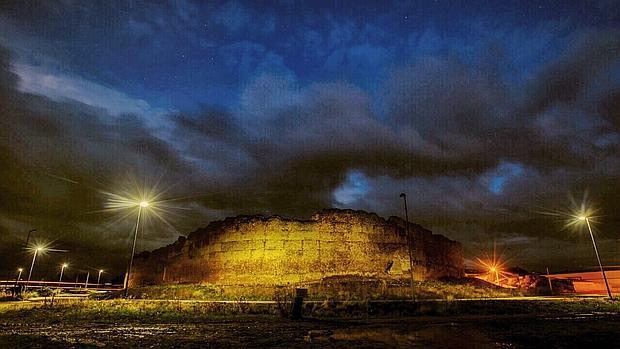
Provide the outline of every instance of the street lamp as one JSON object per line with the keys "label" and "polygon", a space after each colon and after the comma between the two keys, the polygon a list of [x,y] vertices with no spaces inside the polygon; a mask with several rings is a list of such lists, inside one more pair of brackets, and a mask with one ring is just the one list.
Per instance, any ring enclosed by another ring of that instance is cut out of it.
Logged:
{"label": "street lamp", "polygon": [[20,279],[21,279],[22,271],[23,273],[23,268],[18,268],[17,271],[18,271],[18,275],[17,276],[15,285],[17,286]]}
{"label": "street lamp", "polygon": [[101,275],[104,271],[105,270],[99,270],[97,282],[97,287],[96,287],[98,290],[99,286]]}
{"label": "street lamp", "polygon": [[125,297],[128,297],[130,276],[132,268],[138,232],[139,230],[140,219],[142,214],[142,210],[148,208],[150,204],[147,200],[143,200],[139,202],[137,219],[135,227],[132,249],[129,266],[128,268],[125,287]]}
{"label": "street lamp", "polygon": [[404,201],[404,207],[406,222],[405,230],[406,232],[406,240],[408,248],[408,252],[410,268],[411,295],[412,299],[415,299],[414,283],[413,264],[413,260],[411,242],[409,231],[408,209],[407,206],[406,194],[401,192],[400,197],[402,197]]}
{"label": "street lamp", "polygon": [[499,284],[499,273],[496,267],[492,266],[490,269],[490,272],[493,277],[494,274],[495,278],[495,282],[498,286]]}
{"label": "street lamp", "polygon": [[[129,296],[129,286],[133,269],[133,263],[135,255],[138,235],[140,231],[141,227],[148,218],[155,218],[161,221],[171,228],[172,226],[164,216],[173,210],[185,208],[170,205],[174,201],[186,199],[182,197],[178,198],[162,199],[161,198],[165,191],[158,192],[156,187],[149,188],[146,186],[138,189],[133,195],[126,191],[120,194],[116,194],[111,192],[102,192],[108,196],[104,211],[112,212],[125,211],[125,214],[120,218],[122,219],[131,215],[136,218],[135,225],[132,229],[133,239],[132,243],[130,247],[131,252],[127,267],[123,284],[125,291],[125,297]],[[134,214],[137,213],[137,218]]]}
{"label": "street lamp", "polygon": [[65,269],[68,265],[69,264],[65,263],[62,265],[59,281],[60,284],[62,281],[63,274]]}
{"label": "street lamp", "polygon": [[611,291],[606,276],[605,271],[602,265],[602,264],[597,247],[594,236],[592,231],[590,222],[589,217],[585,216],[581,216],[577,217],[579,221],[585,221],[587,225],[590,234],[594,249],[600,269],[605,283],[607,292],[610,299],[613,299]]}
{"label": "street lamp", "polygon": [[35,264],[36,258],[38,254],[39,253],[44,251],[45,249],[42,247],[36,247],[34,251],[33,257],[29,273],[28,279],[25,285],[25,287],[26,289],[31,279],[33,268]]}
{"label": "street lamp", "polygon": [[28,246],[30,238],[31,233],[35,232],[38,230],[36,229],[31,229],[28,233],[26,241],[26,246]]}

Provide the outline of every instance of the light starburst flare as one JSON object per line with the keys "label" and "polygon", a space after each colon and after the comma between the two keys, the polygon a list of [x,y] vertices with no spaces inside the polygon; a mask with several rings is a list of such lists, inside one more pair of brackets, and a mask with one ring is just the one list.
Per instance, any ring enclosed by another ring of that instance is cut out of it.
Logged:
{"label": "light starburst flare", "polygon": [[493,258],[484,258],[486,259],[476,258],[476,259],[483,272],[482,277],[487,281],[499,285],[502,279],[504,279],[507,275],[505,271],[505,262],[501,260],[494,256]]}
{"label": "light starburst flare", "polygon": [[569,202],[566,208],[558,210],[548,210],[536,211],[537,213],[549,216],[554,216],[563,223],[563,228],[567,230],[581,231],[588,226],[583,223],[589,223],[593,225],[599,223],[600,216],[598,214],[598,210],[595,205],[588,197],[586,192],[580,200],[572,196],[569,197]]}
{"label": "light starburst flare", "polygon": [[593,228],[598,222],[597,209],[589,202],[587,193],[585,193],[581,202],[577,202],[575,199],[571,198],[571,206],[572,210],[569,212],[547,212],[547,214],[563,217],[565,221],[564,228],[582,232],[584,227],[590,236],[592,244],[596,257],[605,285],[609,299],[613,299],[612,294],[598,249]]}
{"label": "light starburst flare", "polygon": [[165,218],[171,215],[179,215],[178,210],[187,210],[187,208],[173,205],[174,202],[185,199],[184,197],[176,198],[162,198],[167,190],[159,191],[155,187],[149,189],[144,186],[131,193],[127,190],[120,193],[114,193],[107,191],[99,191],[107,197],[104,207],[100,212],[120,213],[120,217],[117,221],[131,217],[135,217],[135,223],[132,229],[133,236],[132,240],[131,254],[125,280],[125,285],[126,294],[128,294],[128,286],[132,270],[138,235],[144,225],[154,220],[164,223],[167,227],[177,232],[173,225]]}
{"label": "light starburst flare", "polygon": [[67,250],[63,250],[55,249],[50,247],[50,243],[39,244],[27,247],[27,250],[33,254],[33,257],[29,272],[28,277],[26,284],[27,288],[29,283],[30,283],[37,256],[42,256],[49,252],[67,252]]}
{"label": "light starburst flare", "polygon": [[177,231],[167,218],[173,215],[179,215],[179,211],[188,209],[184,207],[175,206],[174,203],[185,198],[162,198],[166,191],[157,192],[156,189],[139,189],[134,193],[130,193],[126,191],[121,193],[115,193],[107,191],[101,191],[106,197],[104,209],[97,212],[107,212],[120,214],[120,216],[116,221],[126,219],[132,216],[137,218],[136,228],[137,227],[154,219],[163,223],[169,228],[176,232]]}
{"label": "light starburst flare", "polygon": [[592,221],[593,223],[592,217],[588,215],[588,210],[577,213],[572,220],[576,222],[572,224],[581,224],[585,223],[585,227],[586,226],[591,238],[594,250],[601,272],[606,288],[609,299],[613,299],[612,293],[606,276],[605,270],[602,263],[592,228]]}
{"label": "light starburst flare", "polygon": [[481,258],[476,257],[476,261],[480,270],[483,271],[477,277],[486,281],[493,283],[497,285],[501,285],[502,281],[508,277],[509,273],[506,272],[506,267],[507,261],[501,257],[502,253],[497,254],[497,249],[494,242],[492,255],[487,255]]}

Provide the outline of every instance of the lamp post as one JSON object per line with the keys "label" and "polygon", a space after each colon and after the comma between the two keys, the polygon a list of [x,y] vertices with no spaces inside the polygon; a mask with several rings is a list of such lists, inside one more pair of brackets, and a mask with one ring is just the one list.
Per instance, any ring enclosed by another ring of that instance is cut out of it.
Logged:
{"label": "lamp post", "polygon": [[38,231],[36,230],[38,229],[33,229],[29,231],[27,237],[26,242],[26,246],[28,246],[30,238],[31,233]]}
{"label": "lamp post", "polygon": [[36,258],[39,252],[43,251],[43,248],[41,247],[37,247],[34,252],[32,261],[28,277],[27,281],[25,285],[25,288],[27,288],[29,283],[31,279],[33,268],[35,264]]}
{"label": "lamp post", "polygon": [[60,274],[59,283],[63,282],[62,281],[63,274],[65,269],[68,265],[67,263],[64,263],[62,266]]}
{"label": "lamp post", "polygon": [[404,203],[404,207],[406,222],[405,230],[406,232],[406,239],[408,250],[409,262],[410,266],[411,298],[415,299],[414,283],[413,264],[413,260],[411,244],[411,238],[409,232],[409,226],[408,213],[407,202],[405,193],[401,193],[400,195],[403,199]]}
{"label": "lamp post", "polygon": [[97,285],[96,287],[98,290],[99,286],[101,275],[103,272],[103,270],[99,270],[97,282]]}
{"label": "lamp post", "polygon": [[578,219],[586,222],[591,238],[596,256],[605,284],[608,295],[610,299],[613,299],[611,291],[608,282],[599,254],[593,233],[592,231],[590,222],[588,217],[586,216],[579,216]]}
{"label": "lamp post", "polygon": [[547,278],[551,294],[552,296],[553,294],[553,289],[552,282],[550,276],[549,268],[547,266],[546,268],[547,274]]}
{"label": "lamp post", "polygon": [[21,267],[17,269],[18,273],[16,279],[14,287],[11,292],[12,292],[12,295],[15,296],[20,293],[19,286],[18,284],[22,274],[23,270]]}
{"label": "lamp post", "polygon": [[495,276],[495,284],[499,285],[499,273],[496,267],[491,267],[490,272],[491,270],[491,274]]}
{"label": "lamp post", "polygon": [[18,268],[17,271],[18,269],[18,274],[16,279],[15,286],[17,286],[20,279],[21,279],[22,271],[23,273],[23,268]]}
{"label": "lamp post", "polygon": [[85,289],[89,288],[88,287],[88,284],[90,272],[87,272],[87,275],[85,283]]}
{"label": "lamp post", "polygon": [[148,208],[150,202],[144,200],[139,203],[138,210],[138,214],[136,223],[135,228],[133,241],[131,255],[126,278],[125,283],[125,297],[128,297],[130,276],[133,264],[133,259],[134,257],[137,238],[142,210]]}

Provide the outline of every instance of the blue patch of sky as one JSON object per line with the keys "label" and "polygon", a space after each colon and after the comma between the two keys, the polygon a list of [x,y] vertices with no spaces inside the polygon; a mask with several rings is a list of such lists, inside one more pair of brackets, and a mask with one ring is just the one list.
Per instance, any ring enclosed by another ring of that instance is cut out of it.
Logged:
{"label": "blue patch of sky", "polygon": [[525,170],[522,164],[510,162],[502,162],[489,174],[488,185],[488,190],[497,195],[502,194],[506,186],[509,182],[512,179],[523,176],[525,174]]}
{"label": "blue patch of sky", "polygon": [[340,186],[333,191],[333,204],[337,207],[349,205],[358,201],[362,200],[369,191],[369,180],[363,172],[356,170],[350,170],[347,174],[346,179]]}

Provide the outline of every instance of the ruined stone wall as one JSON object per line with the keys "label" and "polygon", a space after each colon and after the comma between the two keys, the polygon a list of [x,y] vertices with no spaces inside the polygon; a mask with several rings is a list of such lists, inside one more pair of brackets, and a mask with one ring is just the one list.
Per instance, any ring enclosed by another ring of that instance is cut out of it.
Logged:
{"label": "ruined stone wall", "polygon": [[[215,222],[190,234],[188,238],[180,237],[177,242],[152,252],[144,252],[137,256],[130,281],[130,285],[179,283],[212,283],[226,285],[248,284],[281,285],[318,281],[326,277],[344,275],[380,278],[405,279],[409,277],[409,262],[404,221],[395,217],[386,220],[374,214],[361,211],[343,210],[324,210],[308,220],[296,220],[279,217],[241,216]],[[444,276],[461,276],[463,272],[463,261],[461,244],[411,223],[410,228],[414,258],[414,276],[419,280],[438,278]]]}

